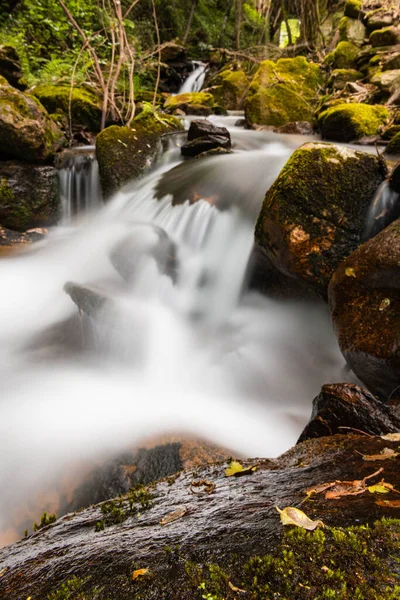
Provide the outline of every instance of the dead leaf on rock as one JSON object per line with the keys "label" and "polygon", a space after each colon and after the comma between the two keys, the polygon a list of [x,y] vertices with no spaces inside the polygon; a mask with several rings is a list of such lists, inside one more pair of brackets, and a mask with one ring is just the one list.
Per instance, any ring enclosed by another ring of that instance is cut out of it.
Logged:
{"label": "dead leaf on rock", "polygon": [[390,433],[383,436],[379,436],[381,437],[381,439],[388,441],[400,442],[400,433]]}
{"label": "dead leaf on rock", "polygon": [[391,508],[400,508],[400,500],[377,500],[375,503],[380,506]]}
{"label": "dead leaf on rock", "polygon": [[235,586],[229,581],[228,584],[229,587],[233,592],[238,593],[247,593],[246,590],[241,589]]}
{"label": "dead leaf on rock", "polygon": [[287,507],[282,510],[276,506],[276,510],[279,512],[281,521],[283,525],[291,525],[299,527],[307,530],[314,531],[318,526],[324,527],[324,523],[320,520],[314,521],[309,518],[305,513],[298,509],[294,507]]}
{"label": "dead leaf on rock", "polygon": [[352,277],[356,278],[356,274],[354,268],[347,268],[345,271],[346,276],[348,277]]}
{"label": "dead leaf on rock", "polygon": [[176,510],[170,513],[161,519],[160,523],[161,525],[165,525],[177,520],[181,518],[186,514],[188,510],[186,506]]}
{"label": "dead leaf on rock", "polygon": [[367,490],[366,481],[376,476],[382,472],[384,468],[380,468],[379,470],[361,480],[347,481],[338,481],[320,484],[312,488],[308,488],[305,492],[307,495],[307,500],[312,495],[325,492],[325,499],[338,499],[342,497],[362,494]]}
{"label": "dead leaf on rock", "polygon": [[385,493],[392,492],[400,494],[400,492],[394,488],[394,486],[388,482],[386,482],[383,480],[377,484],[373,486],[368,486],[368,491],[370,491],[370,493]]}
{"label": "dead leaf on rock", "polygon": [[244,468],[242,464],[237,461],[231,461],[228,466],[229,467],[225,470],[225,474],[227,477],[236,476],[241,476],[251,474],[258,470],[256,465]]}
{"label": "dead leaf on rock", "polygon": [[384,448],[379,454],[373,455],[362,455],[364,461],[378,461],[390,459],[399,456],[399,453],[389,448]]}
{"label": "dead leaf on rock", "polygon": [[141,569],[140,569],[133,571],[132,575],[132,579],[133,581],[139,577],[146,575],[149,571],[149,569],[147,568],[143,568]]}
{"label": "dead leaf on rock", "polygon": [[190,485],[190,489],[191,493],[196,494],[200,494],[203,492],[207,494],[211,494],[215,491],[216,487],[215,483],[212,482],[208,480],[202,479],[203,480],[198,480],[192,481]]}

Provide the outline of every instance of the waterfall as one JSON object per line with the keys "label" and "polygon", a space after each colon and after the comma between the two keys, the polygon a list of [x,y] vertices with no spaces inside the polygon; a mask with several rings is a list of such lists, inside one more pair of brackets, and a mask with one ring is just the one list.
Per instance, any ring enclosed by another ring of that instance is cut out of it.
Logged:
{"label": "waterfall", "polygon": [[371,203],[368,213],[362,236],[362,241],[364,242],[373,237],[395,220],[400,217],[400,194],[396,193],[390,186],[389,181],[384,181],[379,187],[376,192]]}
{"label": "waterfall", "polygon": [[96,209],[100,207],[102,203],[98,168],[98,164],[96,159],[94,146],[84,146],[65,151],[62,156],[58,173],[62,213],[61,224],[70,224],[73,220],[77,218],[81,219],[86,217]]}
{"label": "waterfall", "polygon": [[194,70],[187,78],[182,85],[178,93],[179,94],[187,93],[192,92],[199,92],[201,89],[204,83],[206,73],[207,65],[200,62],[193,62]]}

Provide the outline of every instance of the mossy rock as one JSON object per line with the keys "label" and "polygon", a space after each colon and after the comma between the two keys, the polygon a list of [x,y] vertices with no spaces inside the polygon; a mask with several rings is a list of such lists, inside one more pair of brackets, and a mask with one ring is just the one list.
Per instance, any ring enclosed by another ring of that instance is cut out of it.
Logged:
{"label": "mossy rock", "polygon": [[94,93],[82,88],[73,88],[71,93],[70,86],[41,84],[37,86],[32,90],[32,94],[37,97],[49,113],[61,112],[69,118],[69,107],[71,99],[71,110],[72,126],[77,125],[85,127],[90,131],[96,132],[100,131],[101,118],[102,112],[100,100]]}
{"label": "mossy rock", "polygon": [[341,41],[337,46],[334,51],[327,55],[325,59],[325,63],[329,66],[334,69],[341,69],[354,68],[358,56],[360,52],[358,46],[351,42]]}
{"label": "mossy rock", "polygon": [[180,120],[172,116],[168,116],[164,114],[152,113],[145,109],[133,120],[131,128],[127,127],[112,126],[105,129],[96,137],[96,153],[99,165],[99,171],[102,190],[105,197],[109,197],[129,181],[142,175],[150,166],[159,148],[160,136],[165,133],[182,130],[183,128]]}
{"label": "mossy rock", "polygon": [[383,71],[392,70],[396,70],[400,69],[400,52],[395,52],[385,57],[382,61],[383,65],[382,67]]}
{"label": "mossy rock", "polygon": [[352,69],[335,69],[332,73],[330,78],[328,81],[328,87],[332,89],[339,90],[345,89],[347,82],[354,82],[359,80],[363,78],[363,75],[359,71]]}
{"label": "mossy rock", "polygon": [[339,26],[340,40],[343,41],[351,42],[359,46],[362,45],[366,36],[366,29],[360,20],[344,16],[340,21]]}
{"label": "mossy rock", "polygon": [[366,15],[365,20],[367,27],[370,31],[378,30],[394,25],[394,16],[392,11],[387,7],[383,6],[383,7],[370,11]]}
{"label": "mossy rock", "polygon": [[374,84],[383,91],[389,94],[394,92],[398,88],[400,87],[400,68],[395,70],[390,70],[376,73],[371,79],[370,83]]}
{"label": "mossy rock", "polygon": [[0,223],[7,228],[18,231],[55,224],[58,218],[60,205],[56,170],[51,166],[33,165],[28,163],[12,161],[0,162]]}
{"label": "mossy rock", "polygon": [[176,110],[183,109],[189,114],[192,114],[191,110],[194,106],[195,111],[193,114],[198,114],[198,107],[203,106],[208,108],[210,112],[207,114],[210,114],[214,105],[214,98],[212,94],[207,92],[192,92],[188,93],[180,94],[168,97],[164,104],[164,108],[168,113],[172,113]]}
{"label": "mossy rock", "polygon": [[379,159],[367,153],[326,143],[306,143],[295,151],[266,195],[256,226],[255,237],[257,245],[267,256],[276,268],[285,274],[307,282],[321,297],[326,297],[329,280],[337,267],[359,244],[367,212],[374,193],[384,177]]}
{"label": "mossy rock", "polygon": [[363,0],[347,0],[345,5],[344,14],[347,17],[355,19],[358,19],[362,10]]}
{"label": "mossy rock", "polygon": [[373,106],[356,103],[342,104],[330,108],[320,114],[318,120],[319,125],[323,139],[342,142],[349,142],[364,137],[377,135],[389,117],[389,113],[386,107],[377,105]]}
{"label": "mossy rock", "polygon": [[251,83],[244,107],[246,119],[249,125],[255,124],[262,125],[281,126],[291,122],[300,121],[312,121],[318,97],[319,92],[324,83],[324,76],[319,66],[309,62],[303,57],[299,57],[292,59],[281,59],[276,62],[268,60],[262,62]]}
{"label": "mossy rock", "polygon": [[381,47],[395,45],[400,43],[400,29],[392,26],[393,27],[387,27],[377,30],[373,31],[370,36],[370,42],[373,47]]}
{"label": "mossy rock", "polygon": [[228,110],[242,110],[245,96],[249,87],[249,80],[245,72],[241,70],[236,71],[232,71],[228,69],[217,74],[210,82],[211,91],[214,97],[215,103],[223,107]]}
{"label": "mossy rock", "polygon": [[50,117],[38,99],[31,95],[21,92],[7,84],[1,84],[0,89],[0,137],[1,141],[0,152],[4,158],[15,158],[28,161],[43,162],[51,158],[55,152],[66,142],[60,130]]}
{"label": "mossy rock", "polygon": [[390,141],[386,149],[386,153],[392,155],[400,155],[400,131],[394,135]]}
{"label": "mossy rock", "polygon": [[22,81],[22,73],[21,62],[16,48],[11,45],[6,44],[4,45],[0,45],[0,75],[4,77],[9,84],[17,88],[22,90],[26,88]]}

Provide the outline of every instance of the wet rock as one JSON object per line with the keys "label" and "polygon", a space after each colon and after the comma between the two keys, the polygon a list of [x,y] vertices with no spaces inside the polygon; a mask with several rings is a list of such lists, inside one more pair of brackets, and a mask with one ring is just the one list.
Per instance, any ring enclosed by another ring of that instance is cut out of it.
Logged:
{"label": "wet rock", "polygon": [[69,282],[64,285],[64,290],[71,298],[74,303],[78,306],[79,310],[90,316],[96,316],[110,300],[102,291],[93,286],[84,285],[84,286],[73,282]]}
{"label": "wet rock", "polygon": [[244,71],[240,70],[237,71],[228,69],[225,69],[212,78],[209,83],[209,88],[214,97],[216,103],[228,110],[240,110],[243,108],[244,100],[250,84],[249,80]]}
{"label": "wet rock", "polygon": [[349,142],[367,136],[376,135],[387,121],[389,114],[387,108],[383,106],[374,106],[358,103],[351,103],[349,104],[341,104],[333,106],[322,112],[318,118],[318,122],[323,139],[342,142]]}
{"label": "wet rock", "polygon": [[396,409],[382,403],[366,390],[354,384],[342,383],[324,385],[320,393],[314,400],[311,418],[299,438],[298,443],[309,439],[332,435],[339,433],[346,434],[351,434],[358,430],[371,435],[384,435],[400,431],[400,403]]}
{"label": "wet rock", "polygon": [[231,139],[229,131],[224,127],[219,127],[206,120],[196,120],[191,123],[188,133],[188,142],[181,146],[181,151],[182,155],[188,157],[192,157],[220,148],[230,150],[231,146]]}
{"label": "wet rock", "polygon": [[224,127],[219,127],[205,119],[203,120],[193,120],[190,125],[188,132],[188,141],[192,141],[200,138],[207,137],[211,135],[224,137],[230,140],[230,135],[228,130]]}
{"label": "wet rock", "polygon": [[132,121],[132,128],[112,126],[105,129],[96,137],[96,154],[99,165],[99,172],[102,191],[105,198],[109,197],[130,180],[140,177],[151,165],[160,147],[160,136],[166,133],[183,130],[182,124],[177,118],[164,115],[141,114]]}
{"label": "wet rock", "polygon": [[231,149],[219,146],[203,152],[199,153],[201,154],[196,155],[196,159],[198,159],[220,155],[232,154],[233,153]]}
{"label": "wet rock", "polygon": [[26,89],[26,86],[22,80],[22,70],[19,56],[15,48],[10,45],[0,45],[0,75],[4,77],[10,85],[18,89],[22,90]]}
{"label": "wet rock", "polygon": [[246,119],[244,118],[240,118],[235,122],[235,126],[238,127],[245,127],[246,125]]}
{"label": "wet rock", "polygon": [[112,249],[110,257],[112,263],[115,268],[125,280],[129,282],[133,281],[142,261],[143,257],[147,256],[153,258],[160,273],[168,275],[174,282],[176,281],[178,266],[175,245],[164,230],[156,226],[148,224],[139,224],[132,227],[132,232]]}
{"label": "wet rock", "polygon": [[390,155],[400,155],[400,132],[395,134],[389,142],[389,143],[386,148],[386,153]]}
{"label": "wet rock", "polygon": [[35,162],[43,162],[51,158],[60,147],[64,144],[65,140],[60,130],[37,99],[10,86],[5,80],[0,78],[0,135],[1,143],[0,154],[6,158],[15,158]]}
{"label": "wet rock", "polygon": [[59,216],[60,204],[58,189],[58,183],[56,171],[52,166],[35,165],[24,162],[10,161],[0,162],[0,223],[5,227],[19,231],[24,231],[31,228],[46,226],[55,224]]}
{"label": "wet rock", "polygon": [[311,122],[305,121],[298,121],[296,122],[292,122],[275,129],[276,133],[299,135],[312,135],[314,132],[313,127]]}
{"label": "wet rock", "polygon": [[15,247],[19,245],[31,244],[32,242],[39,241],[44,238],[47,232],[44,230],[36,229],[38,230],[31,230],[23,233],[16,231],[10,230],[4,227],[0,226],[0,247]]}
{"label": "wet rock", "polygon": [[169,42],[166,44],[164,44],[161,50],[161,60],[163,63],[176,62],[180,62],[184,60],[187,52],[185,47],[181,45],[174,42]]}
{"label": "wet rock", "polygon": [[186,114],[190,114],[202,116],[207,116],[212,114],[214,105],[214,97],[209,92],[190,92],[171,96],[167,99],[164,105],[164,110],[170,114],[174,114],[178,110],[183,110]]}
{"label": "wet rock", "polygon": [[258,246],[281,272],[306,282],[322,297],[326,297],[329,280],[337,266],[358,246],[370,203],[377,188],[384,178],[379,160],[370,154],[324,143],[317,142],[304,144],[291,157],[266,195],[256,226],[255,237]]}
{"label": "wet rock", "polygon": [[397,193],[400,194],[400,163],[398,163],[393,170],[389,181],[389,184],[392,190]]}
{"label": "wet rock", "polygon": [[[325,572],[327,554],[337,560],[344,554],[344,563],[339,565],[338,585],[329,577],[329,588],[338,593],[344,581],[348,592],[353,593],[360,584],[367,592],[366,597],[399,581],[400,574],[393,566],[400,553],[392,539],[398,539],[398,525],[395,521],[372,524],[383,517],[398,517],[398,509],[389,503],[399,497],[391,491],[383,496],[388,503],[377,502],[382,497],[368,492],[333,500],[326,500],[323,493],[314,495],[313,501],[303,504],[307,491],[328,482],[361,480],[374,474],[380,468],[363,460],[362,455],[377,455],[385,448],[397,450],[398,443],[358,435],[338,436],[305,441],[276,460],[243,461],[245,466],[258,464],[257,472],[240,477],[226,477],[224,463],[188,471],[142,490],[143,506],[131,495],[134,510],[130,511],[129,496],[68,515],[13,545],[0,550],[0,562],[2,566],[1,589],[7,600],[19,600],[28,596],[41,598],[72,585],[71,580],[77,582],[79,593],[104,599],[127,600],[138,594],[145,599],[177,598],[191,600],[198,594],[199,581],[216,594],[216,589],[207,587],[217,580],[225,598],[234,597],[229,583],[264,598],[266,586],[274,593],[290,589],[287,598],[317,597],[326,584]],[[300,506],[311,519],[320,519],[328,526],[322,534],[296,530],[285,534],[275,507]],[[383,474],[386,481],[396,485],[398,481],[397,459],[384,462],[384,474],[379,473],[368,480],[371,484],[379,482]],[[281,572],[288,551],[292,550],[297,572],[289,580]],[[354,549],[355,539],[370,551],[360,557]],[[148,575],[132,580],[132,571],[147,568]],[[280,559],[279,568],[270,576],[275,551]],[[347,543],[348,530],[332,532],[329,527],[354,527]],[[114,508],[115,519],[104,523],[107,513]],[[304,580],[309,584],[304,595],[298,583]],[[355,525],[372,525],[370,530]],[[379,578],[375,577],[379,560]],[[311,571],[302,579],[311,563]],[[214,565],[210,575],[209,564]]]}
{"label": "wet rock", "polygon": [[342,353],[353,371],[372,393],[383,399],[387,398],[396,387],[400,385],[400,322],[398,317],[400,309],[400,288],[399,275],[400,253],[400,221],[397,220],[352,253],[336,270],[329,285],[329,303],[334,326]]}
{"label": "wet rock", "polygon": [[[293,59],[280,59],[275,63],[269,60],[262,62],[251,83],[244,107],[247,122],[250,126],[253,124],[279,126],[296,121],[313,121],[313,109],[318,91],[323,83],[323,75],[319,66],[309,62],[303,57],[298,57]],[[298,101],[300,96],[303,101]]]}

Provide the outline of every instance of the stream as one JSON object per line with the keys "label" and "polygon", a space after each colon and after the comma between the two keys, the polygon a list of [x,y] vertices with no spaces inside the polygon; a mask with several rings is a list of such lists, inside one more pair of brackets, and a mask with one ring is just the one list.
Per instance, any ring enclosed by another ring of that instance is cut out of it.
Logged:
{"label": "stream", "polygon": [[[100,459],[128,447],[139,446],[145,439],[172,432],[203,438],[231,450],[234,456],[276,456],[292,446],[310,415],[311,403],[323,384],[348,379],[324,303],[277,301],[246,288],[246,271],[253,244],[254,226],[264,195],[295,148],[308,140],[303,136],[282,136],[269,132],[254,132],[235,127],[237,115],[210,118],[217,124],[230,128],[234,154],[182,162],[180,150],[184,134],[165,137],[163,151],[147,176],[126,186],[108,203],[102,207],[92,162],[89,169],[79,171],[80,187],[87,200],[81,217],[78,209],[73,219],[67,199],[64,219],[46,238],[26,251],[0,260],[2,326],[0,330],[0,355],[2,390],[0,405],[0,484],[0,544],[8,543],[22,535],[21,522],[29,522],[54,505],[53,492],[45,492],[65,483],[69,471],[82,460]],[[90,316],[79,311],[63,288],[68,281],[87,286],[107,300]],[[160,270],[153,250],[163,235],[174,250],[174,274]],[[129,253],[134,276],[124,279],[115,267],[115,255]]]}

